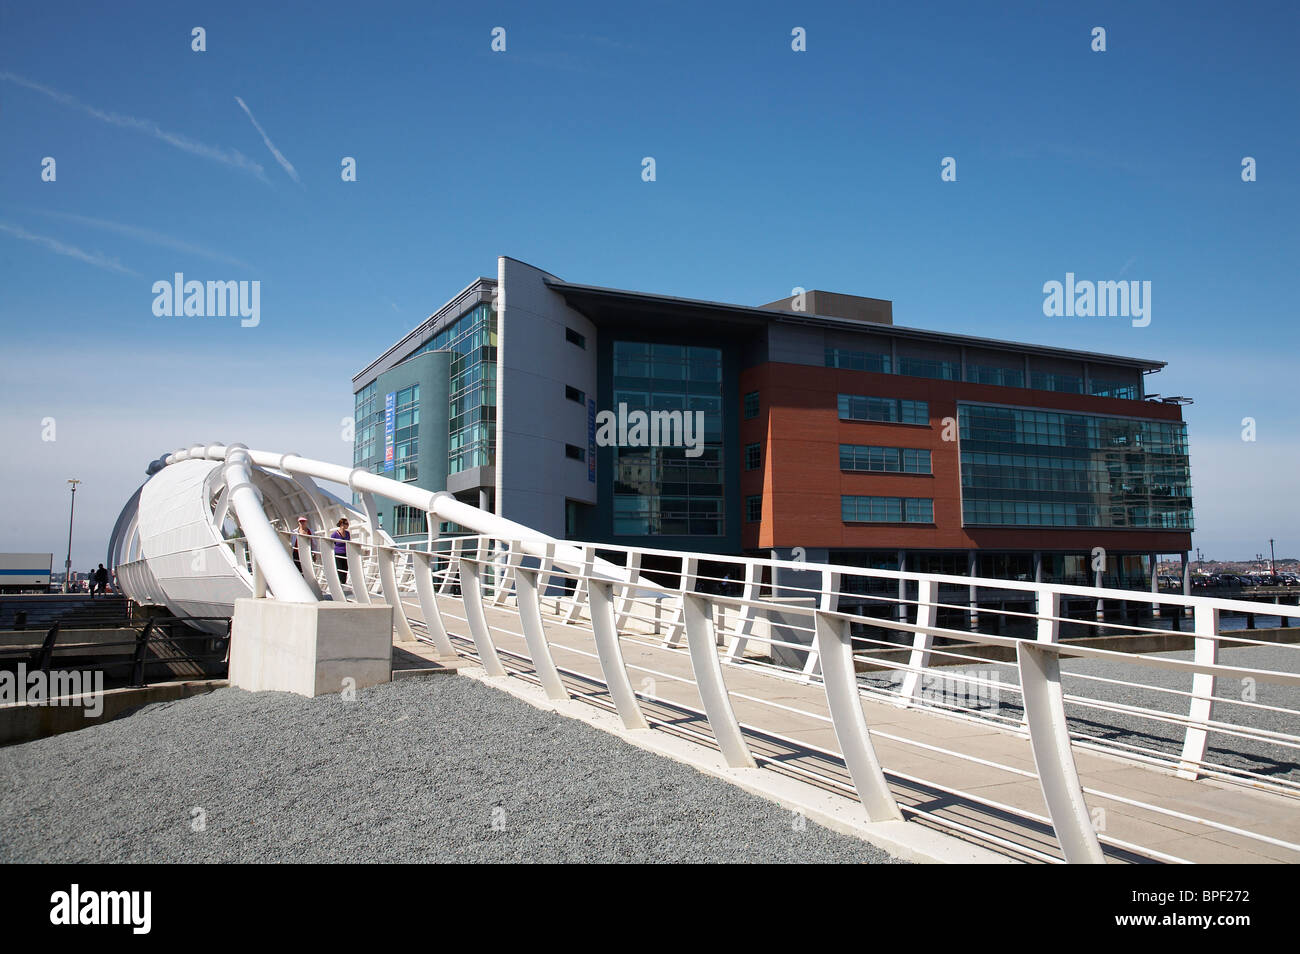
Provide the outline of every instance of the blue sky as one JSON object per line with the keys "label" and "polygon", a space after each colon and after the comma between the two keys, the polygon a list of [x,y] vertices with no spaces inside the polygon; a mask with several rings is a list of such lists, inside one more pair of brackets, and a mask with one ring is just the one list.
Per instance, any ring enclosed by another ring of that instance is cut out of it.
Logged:
{"label": "blue sky", "polygon": [[[1254,555],[1276,536],[1279,555],[1300,555],[1295,295],[1300,199],[1295,176],[1298,11],[1289,3],[899,4],[273,4],[132,4],[111,8],[55,3],[0,3],[0,438],[10,450],[0,465],[9,511],[0,550],[65,550],[68,476],[81,477],[74,564],[98,562],[117,511],[157,454],[194,441],[233,440],[349,463],[339,421],[351,412],[350,375],[505,253],[577,282],[752,304],[787,296],[796,285],[893,299],[897,324],[1168,360],[1149,389],[1196,399],[1188,409],[1197,527],[1194,543],[1215,558]],[[1141,329],[1122,319],[1044,317],[1042,285],[1070,271],[1082,278],[1152,281],[1152,324]],[[261,281],[261,323],[154,316],[152,283],[180,271],[188,278]],[[940,182],[942,157],[957,159],[957,182]],[[357,159],[357,182],[340,181],[342,157]],[[1241,181],[1242,157],[1257,159],[1258,182]],[[790,50],[793,27],[807,29],[807,52]],[[656,158],[657,181],[641,181],[642,157]],[[1090,50],[1094,26],[1106,28],[1107,52]],[[206,28],[206,52],[191,51],[194,26]],[[57,180],[41,181],[43,157],[57,160]],[[506,52],[489,49],[496,26],[506,28]],[[1241,440],[1243,417],[1256,419],[1257,440]],[[54,418],[56,440],[42,440],[45,418]]]}

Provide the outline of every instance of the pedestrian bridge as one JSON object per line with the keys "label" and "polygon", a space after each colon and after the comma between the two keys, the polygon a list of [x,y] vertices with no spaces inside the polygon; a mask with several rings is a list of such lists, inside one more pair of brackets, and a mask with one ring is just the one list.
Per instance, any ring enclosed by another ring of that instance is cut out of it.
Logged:
{"label": "pedestrian bridge", "polygon": [[[463,666],[503,689],[591,719],[635,743],[659,749],[892,847],[915,843],[971,846],[970,859],[1077,863],[1300,862],[1300,649],[1289,630],[1219,632],[1223,613],[1258,613],[1260,604],[1226,599],[688,553],[557,540],[466,504],[361,470],[233,445],[197,445],[168,455],[122,513],[109,553],[128,597],[187,616],[230,615],[237,598],[258,597],[293,603],[328,601],[392,606],[394,638],[407,653]],[[419,545],[398,545],[377,525],[376,495],[426,511],[431,532]],[[353,536],[338,562],[325,531],[346,515]],[[314,532],[293,558],[293,529],[302,515]],[[318,480],[347,487],[360,503],[355,507],[323,489]],[[1173,617],[1191,619],[1190,633],[1176,633],[1158,623]],[[433,532],[445,522],[460,529],[454,536]]]}

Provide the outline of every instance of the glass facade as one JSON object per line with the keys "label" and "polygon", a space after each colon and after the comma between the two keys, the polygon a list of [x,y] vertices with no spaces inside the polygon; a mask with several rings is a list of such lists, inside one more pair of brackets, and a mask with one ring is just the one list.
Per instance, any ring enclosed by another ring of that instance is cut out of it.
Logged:
{"label": "glass facade", "polygon": [[401,481],[414,481],[418,479],[419,386],[415,385],[393,393],[394,416],[392,442],[393,455],[390,469],[388,457],[388,443],[386,431],[387,393],[380,393],[375,381],[355,393],[354,466]]}
{"label": "glass facade", "polygon": [[495,459],[496,381],[497,345],[497,314],[490,304],[483,303],[469,311],[410,354],[408,358],[429,351],[452,351],[449,390],[449,450],[448,475],[474,467],[494,465]]}
{"label": "glass facade", "polygon": [[395,398],[394,445],[394,466],[391,475],[393,479],[405,482],[412,482],[418,480],[419,387],[417,383],[411,387],[398,391]]}
{"label": "glass facade", "polygon": [[383,401],[377,396],[377,383],[371,382],[356,393],[354,417],[354,467],[363,467],[373,473],[381,472],[383,463],[384,407]]}
{"label": "glass facade", "polygon": [[[824,363],[826,367],[954,381],[983,384],[1022,388],[1027,386],[1024,357],[1011,353],[1002,356],[983,353],[966,361],[963,375],[962,362],[948,357],[905,354],[892,358],[890,346],[878,344],[868,350],[827,346],[824,350]],[[1117,367],[1103,368],[1101,376],[1090,375],[1087,390],[1083,375],[1035,370],[1028,375],[1028,387],[1032,389],[1074,394],[1087,394],[1133,400],[1142,400],[1142,388],[1135,377],[1113,377],[1124,372]]]}
{"label": "glass facade", "polygon": [[722,352],[717,348],[640,342],[614,341],[613,403],[626,405],[628,411],[703,411],[702,453],[692,458],[684,447],[642,447],[620,446],[613,448],[613,531],[616,536],[664,535],[721,537],[725,531],[722,411]]}
{"label": "glass facade", "polygon": [[1189,463],[1185,423],[1168,422],[965,404],[958,405],[964,525],[1062,526],[1193,530]]}
{"label": "glass facade", "polygon": [[[468,311],[400,360],[405,361],[429,351],[451,351],[448,410],[449,451],[446,474],[453,474],[471,467],[493,465],[495,457],[497,315],[490,304],[483,303]],[[355,421],[354,466],[404,482],[436,480],[443,475],[421,475],[419,465],[420,441],[420,388],[418,383],[387,393],[380,391],[378,381],[371,382],[355,393]],[[395,512],[393,532],[400,534],[423,532],[422,520]],[[391,445],[387,435],[388,393],[393,393]]]}

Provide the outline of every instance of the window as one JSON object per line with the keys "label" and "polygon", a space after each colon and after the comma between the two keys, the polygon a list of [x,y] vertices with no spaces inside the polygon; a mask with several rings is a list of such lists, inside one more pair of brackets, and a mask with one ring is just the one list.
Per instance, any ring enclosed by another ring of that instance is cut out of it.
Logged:
{"label": "window", "polygon": [[748,420],[758,417],[760,407],[759,398],[759,392],[754,391],[745,394],[743,402],[744,410],[744,419]]}
{"label": "window", "polygon": [[565,453],[567,458],[579,461],[584,461],[586,457],[586,449],[567,443],[565,445]]}
{"label": "window", "polygon": [[1034,371],[1031,375],[1031,388],[1037,390],[1044,390],[1064,393],[1083,394],[1083,380],[1081,376],[1065,374],[1058,374]]}
{"label": "window", "polygon": [[904,521],[911,523],[933,523],[933,500],[929,498],[904,498]]}
{"label": "window", "polygon": [[900,405],[900,419],[902,423],[928,425],[929,423],[928,403],[923,401],[915,401],[901,400]]}
{"label": "window", "polygon": [[968,363],[966,367],[966,381],[972,383],[987,384],[1011,387],[1024,387],[1024,372],[1022,368],[1016,368]]}
{"label": "window", "polygon": [[842,518],[843,522],[868,523],[933,523],[933,498],[903,498],[842,495]]}
{"label": "window", "polygon": [[761,521],[762,503],[761,495],[746,496],[745,503],[745,518],[746,522],[757,522]]}
{"label": "window", "polygon": [[825,351],[825,365],[828,367],[884,373],[891,373],[891,355],[886,352],[873,352],[827,347]]}
{"label": "window", "polygon": [[959,380],[960,362],[920,358],[908,356],[899,356],[898,368],[899,374],[945,380]]}
{"label": "window", "polygon": [[394,522],[393,535],[398,536],[427,533],[427,514],[422,508],[405,505],[394,505]]}
{"label": "window", "polygon": [[892,473],[931,474],[931,451],[922,449],[886,447],[859,445],[840,445],[840,470]]}
{"label": "window", "polygon": [[581,404],[585,404],[585,395],[583,391],[568,385],[565,385],[565,393],[566,399]]}
{"label": "window", "polygon": [[573,329],[566,326],[566,340],[571,343],[585,350],[586,346],[586,337]]}
{"label": "window", "polygon": [[745,446],[744,464],[747,471],[759,469],[761,465],[761,443],[752,443]]}
{"label": "window", "polygon": [[1136,383],[1110,380],[1094,377],[1090,377],[1089,382],[1089,390],[1092,395],[1130,400],[1137,400],[1139,396]]}
{"label": "window", "polygon": [[878,422],[916,424],[929,424],[928,403],[923,401],[911,401],[891,398],[838,394],[839,419]]}

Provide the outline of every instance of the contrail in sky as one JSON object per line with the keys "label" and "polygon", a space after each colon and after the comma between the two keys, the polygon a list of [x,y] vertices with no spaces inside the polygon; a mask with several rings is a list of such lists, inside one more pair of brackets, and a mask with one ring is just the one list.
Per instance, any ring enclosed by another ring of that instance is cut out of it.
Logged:
{"label": "contrail in sky", "polygon": [[137,277],[142,277],[137,273],[124,267],[117,260],[109,258],[100,253],[91,253],[49,237],[31,233],[20,227],[0,222],[0,231],[10,234],[20,239],[40,245],[58,254],[74,258],[103,269]]}
{"label": "contrail in sky", "polygon": [[78,224],[114,232],[150,244],[207,258],[212,260],[250,269],[254,267],[240,259],[149,229],[117,222],[69,213],[38,210],[41,214],[61,219]]}
{"label": "contrail in sky", "polygon": [[265,144],[276,160],[296,183],[301,184],[299,177],[293,165],[278,149],[272,142],[269,137],[254,117],[242,98],[236,96],[235,98],[263,139]]}
{"label": "contrail in sky", "polygon": [[172,133],[162,129],[153,121],[102,110],[86,104],[67,94],[8,72],[0,72],[0,79],[40,93],[63,105],[78,109],[97,119],[112,125],[144,133],[186,152],[251,173],[267,182],[263,167],[236,150],[228,150],[198,142],[180,134]]}

